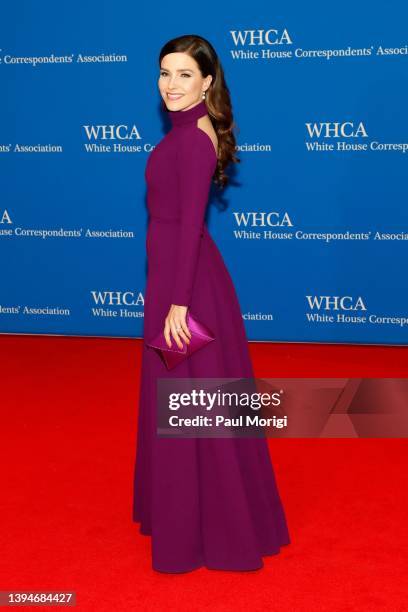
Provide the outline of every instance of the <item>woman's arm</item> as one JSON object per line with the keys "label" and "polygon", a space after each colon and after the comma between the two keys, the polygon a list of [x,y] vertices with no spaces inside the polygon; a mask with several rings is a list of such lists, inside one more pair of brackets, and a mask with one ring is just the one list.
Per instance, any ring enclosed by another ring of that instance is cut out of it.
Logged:
{"label": "woman's arm", "polygon": [[193,286],[197,265],[201,239],[212,176],[215,170],[216,162],[213,145],[208,135],[199,128],[192,130],[188,130],[180,136],[180,145],[178,151],[177,168],[179,184],[180,204],[180,218],[179,233],[176,246],[176,268],[174,272],[174,283],[171,304],[190,307]]}

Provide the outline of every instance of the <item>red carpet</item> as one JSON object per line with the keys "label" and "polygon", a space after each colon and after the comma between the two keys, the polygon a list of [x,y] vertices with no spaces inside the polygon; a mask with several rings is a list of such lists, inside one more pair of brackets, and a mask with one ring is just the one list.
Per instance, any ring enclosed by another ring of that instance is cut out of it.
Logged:
{"label": "red carpet", "polygon": [[[265,558],[265,567],[255,572],[234,573],[202,569],[185,575],[163,575],[151,570],[150,538],[141,535],[131,520],[132,483],[136,436],[140,340],[20,336],[4,335],[0,337],[2,383],[1,494],[1,543],[0,590],[75,591],[79,611],[176,610],[269,610],[318,611],[407,610],[408,591],[406,581],[408,563],[407,502],[407,441],[402,440],[270,440],[270,447],[293,542],[277,556]],[[406,349],[363,346],[250,343],[256,376],[407,377],[408,362]]]}

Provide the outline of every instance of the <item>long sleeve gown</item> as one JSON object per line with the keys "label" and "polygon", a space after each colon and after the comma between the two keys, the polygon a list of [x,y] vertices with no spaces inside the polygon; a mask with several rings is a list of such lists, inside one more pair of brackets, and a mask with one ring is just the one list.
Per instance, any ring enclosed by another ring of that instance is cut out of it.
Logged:
{"label": "long sleeve gown", "polygon": [[191,312],[214,332],[215,340],[195,353],[171,370],[167,370],[158,353],[143,342],[133,502],[133,520],[140,523],[140,533],[151,536],[153,570],[172,573],[185,572],[201,567],[226,570],[253,570],[263,566],[262,556],[277,554],[282,546],[290,543],[288,528],[269,453],[266,438],[161,438],[157,436],[156,384],[158,378],[231,378],[254,377],[241,310],[232,280],[221,255],[207,228],[205,217],[212,177],[217,163],[217,156],[211,139],[197,124],[198,118],[208,113],[204,100],[185,111],[168,111],[172,127],[149,155],[145,171],[149,220],[146,238],[146,249],[148,266],[144,310],[144,340],[150,340],[164,328],[164,321],[171,304],[188,306]]}

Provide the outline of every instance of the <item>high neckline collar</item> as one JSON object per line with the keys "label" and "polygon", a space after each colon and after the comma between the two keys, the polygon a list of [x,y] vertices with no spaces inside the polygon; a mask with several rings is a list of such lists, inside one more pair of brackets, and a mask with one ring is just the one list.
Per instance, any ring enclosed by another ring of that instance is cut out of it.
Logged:
{"label": "high neckline collar", "polygon": [[199,102],[199,103],[192,107],[186,110],[168,111],[173,126],[178,126],[187,124],[195,121],[202,116],[207,115],[207,107],[204,99]]}

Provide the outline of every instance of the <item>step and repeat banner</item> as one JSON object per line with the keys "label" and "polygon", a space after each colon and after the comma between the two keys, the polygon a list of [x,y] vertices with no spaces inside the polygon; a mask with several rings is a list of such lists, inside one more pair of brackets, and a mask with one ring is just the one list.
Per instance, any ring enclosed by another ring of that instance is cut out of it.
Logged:
{"label": "step and repeat banner", "polygon": [[334,7],[324,2],[250,3],[206,2],[205,6],[185,1],[144,3],[100,0],[67,3],[23,1],[3,4],[0,25],[1,136],[0,141],[0,242],[2,269],[0,292],[0,333],[128,337],[142,337],[146,275],[145,237],[147,224],[145,166],[148,155],[171,127],[160,109],[158,53],[163,44],[177,35],[196,33],[208,39],[219,53],[232,99],[240,164],[234,170],[230,186],[221,197],[213,190],[207,222],[235,283],[249,340],[406,345],[408,341],[407,259],[408,237],[408,6],[406,1],[383,3],[345,1]]}

